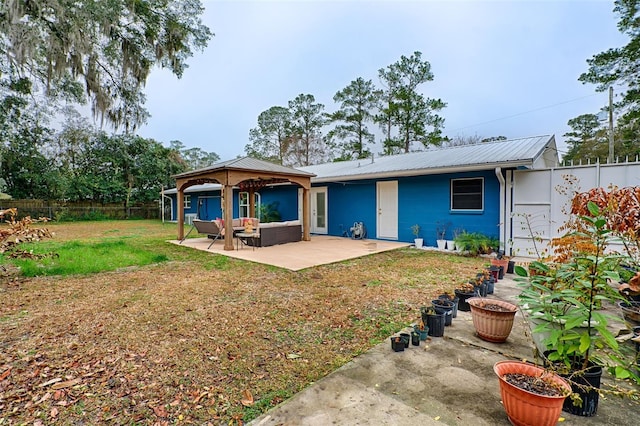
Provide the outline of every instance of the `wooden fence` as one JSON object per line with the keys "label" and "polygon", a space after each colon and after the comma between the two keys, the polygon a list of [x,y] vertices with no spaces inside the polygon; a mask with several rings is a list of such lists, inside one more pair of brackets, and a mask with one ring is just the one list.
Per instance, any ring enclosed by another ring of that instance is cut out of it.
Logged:
{"label": "wooden fence", "polygon": [[153,202],[141,204],[136,204],[126,207],[121,203],[109,203],[105,204],[92,202],[69,202],[53,200],[38,200],[29,199],[25,200],[0,200],[0,209],[14,208],[18,208],[18,218],[22,218],[28,216],[35,218],[45,217],[54,220],[103,219],[101,218],[116,219],[125,219],[129,218],[148,219],[157,219],[161,217],[160,207],[158,202]]}

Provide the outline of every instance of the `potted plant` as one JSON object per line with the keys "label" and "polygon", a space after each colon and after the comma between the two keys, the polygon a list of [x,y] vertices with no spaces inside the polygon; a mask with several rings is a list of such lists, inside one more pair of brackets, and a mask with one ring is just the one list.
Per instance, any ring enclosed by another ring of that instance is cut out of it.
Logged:
{"label": "potted plant", "polygon": [[458,253],[462,253],[464,250],[464,246],[463,248],[462,244],[458,244],[459,237],[466,232],[464,230],[463,228],[455,228],[453,231],[453,241],[455,248],[455,249]]}
{"label": "potted plant", "polygon": [[603,368],[622,380],[628,378],[640,383],[632,362],[626,360],[614,336],[608,327],[611,316],[602,311],[602,307],[613,304],[622,297],[610,283],[619,281],[618,268],[624,256],[607,250],[613,234],[599,206],[590,200],[586,205],[572,210],[573,215],[562,229],[570,230],[563,238],[567,237],[552,264],[534,260],[529,268],[535,273],[530,274],[522,266],[516,266],[515,273],[525,278],[521,283],[522,290],[518,302],[534,321],[533,334],[542,333],[540,350],[548,362],[548,367],[562,374],[571,383],[574,394],[565,404],[565,410],[578,415],[591,416],[596,414],[598,402],[598,389]]}
{"label": "potted plant", "polygon": [[503,269],[501,270],[498,278],[501,279],[504,277],[504,273],[506,273],[508,269],[509,257],[504,255],[503,251],[499,251],[496,257],[491,259],[491,265],[497,266],[498,267]]}
{"label": "potted plant", "polygon": [[446,248],[446,240],[445,240],[448,227],[449,227],[450,223],[446,222],[436,221],[436,241],[438,249],[443,250]]}
{"label": "potted plant", "polygon": [[454,293],[458,299],[458,311],[470,312],[471,309],[469,304],[466,301],[476,295],[474,281],[472,283],[471,281],[460,284],[457,288],[454,289]]}
{"label": "potted plant", "polygon": [[420,237],[420,234],[421,228],[419,224],[415,224],[411,226],[411,230],[414,236],[414,243],[416,248],[422,248],[423,246],[423,238]]}
{"label": "potted plant", "polygon": [[466,301],[470,306],[472,319],[474,327],[478,336],[482,339],[490,342],[499,343],[505,342],[511,332],[517,310],[517,306],[511,303],[501,300],[474,297]]}
{"label": "potted plant", "polygon": [[487,293],[487,288],[486,281],[488,277],[488,273],[484,272],[479,272],[474,278],[470,279],[466,282],[460,284],[454,290],[455,297],[458,297],[458,310],[468,312],[471,310],[470,306],[468,302],[469,299],[477,296],[482,297],[486,297]]}
{"label": "potted plant", "polygon": [[487,235],[477,232],[463,232],[454,239],[455,244],[460,250],[468,252],[471,256],[476,256],[480,254],[489,254],[493,249],[499,245],[499,240],[496,238],[487,236]]}
{"label": "potted plant", "polygon": [[428,307],[424,306],[421,309],[421,315],[422,321],[426,326],[428,330],[428,335],[435,337],[441,337],[444,335],[445,325],[445,314],[437,313],[433,307],[433,306]]}
{"label": "potted plant", "polygon": [[494,364],[494,371],[498,377],[499,381],[502,403],[510,421],[513,425],[528,425],[551,426],[556,425],[560,416],[565,399],[571,392],[571,388],[566,381],[557,374],[535,365],[518,361],[502,361]]}

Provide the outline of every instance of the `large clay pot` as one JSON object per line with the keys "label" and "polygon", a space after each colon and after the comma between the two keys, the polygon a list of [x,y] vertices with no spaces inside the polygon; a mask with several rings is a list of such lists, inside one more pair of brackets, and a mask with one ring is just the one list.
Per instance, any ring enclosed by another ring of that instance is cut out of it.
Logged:
{"label": "large clay pot", "polygon": [[[494,366],[494,371],[499,379],[502,402],[510,422],[517,426],[555,426],[560,416],[565,398],[571,393],[571,388],[567,382],[559,376],[535,365],[517,361],[499,361]],[[552,396],[542,395],[527,391],[507,382],[503,376],[510,373],[530,375],[543,378],[558,385],[564,392],[564,396]]]}
{"label": "large clay pot", "polygon": [[504,269],[504,271],[506,271],[508,267],[509,260],[507,259],[502,259],[492,258],[491,261],[491,265],[494,265],[500,267],[501,265]]}
{"label": "large clay pot", "polygon": [[[471,313],[474,326],[479,337],[484,340],[498,343],[506,341],[512,329],[515,315],[517,311],[517,306],[511,303],[496,299],[476,298],[472,298],[467,301],[471,308]],[[498,305],[506,310],[493,310],[490,305]]]}
{"label": "large clay pot", "polygon": [[621,309],[623,313],[624,318],[632,327],[636,326],[640,326],[640,302],[632,301],[621,301],[617,303]]}

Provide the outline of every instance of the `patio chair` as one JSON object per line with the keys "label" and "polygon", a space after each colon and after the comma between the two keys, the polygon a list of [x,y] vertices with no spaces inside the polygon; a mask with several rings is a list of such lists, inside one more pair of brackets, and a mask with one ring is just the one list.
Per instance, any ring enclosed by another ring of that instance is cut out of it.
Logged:
{"label": "patio chair", "polygon": [[[212,239],[212,241],[207,248],[208,249],[220,238],[225,234],[216,221],[204,221],[197,219],[193,219],[193,228],[195,228],[199,234],[206,234],[208,238]],[[185,239],[189,234],[192,231],[190,230]],[[183,239],[181,242],[185,240]]]}

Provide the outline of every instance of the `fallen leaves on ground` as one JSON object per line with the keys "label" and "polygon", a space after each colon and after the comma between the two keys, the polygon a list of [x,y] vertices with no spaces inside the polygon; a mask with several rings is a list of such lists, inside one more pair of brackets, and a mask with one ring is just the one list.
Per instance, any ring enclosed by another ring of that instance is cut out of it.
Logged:
{"label": "fallen leaves on ground", "polygon": [[[296,272],[231,259],[218,270],[215,257],[182,247],[170,247],[174,260],[163,264],[84,276],[36,278],[21,282],[19,286],[0,286],[0,424],[159,424],[242,424],[293,395],[411,322],[419,320],[419,308],[445,290],[452,291],[456,284],[482,266],[482,260],[408,249],[398,250]],[[103,238],[113,232],[114,222],[84,224],[52,225],[60,238]],[[148,231],[139,222],[118,222],[118,235],[168,232],[160,225]]]}
{"label": "fallen leaves on ground", "polygon": [[250,391],[245,389],[243,397],[241,400],[241,404],[245,406],[250,406],[254,405],[254,400],[252,395]]}

